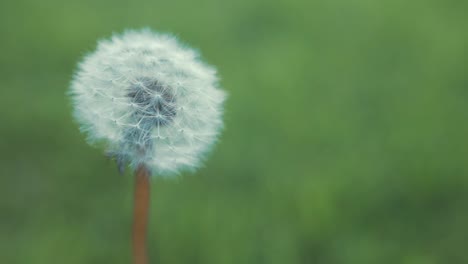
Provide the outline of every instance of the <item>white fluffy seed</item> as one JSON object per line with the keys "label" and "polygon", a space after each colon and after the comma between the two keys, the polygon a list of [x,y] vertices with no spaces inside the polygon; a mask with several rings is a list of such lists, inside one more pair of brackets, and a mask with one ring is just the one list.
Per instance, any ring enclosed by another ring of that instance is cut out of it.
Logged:
{"label": "white fluffy seed", "polygon": [[96,50],[86,56],[79,65],[71,85],[70,92],[74,105],[74,116],[80,124],[82,131],[86,132],[90,143],[105,142],[108,152],[121,163],[128,163],[133,169],[142,163],[157,175],[164,176],[171,175],[185,169],[192,170],[200,166],[204,156],[215,142],[222,127],[222,107],[226,96],[225,92],[219,89],[215,69],[201,61],[197,52],[181,44],[172,36],[153,32],[147,29],[136,31],[128,31],[120,35],[115,35],[110,39],[100,41]]}

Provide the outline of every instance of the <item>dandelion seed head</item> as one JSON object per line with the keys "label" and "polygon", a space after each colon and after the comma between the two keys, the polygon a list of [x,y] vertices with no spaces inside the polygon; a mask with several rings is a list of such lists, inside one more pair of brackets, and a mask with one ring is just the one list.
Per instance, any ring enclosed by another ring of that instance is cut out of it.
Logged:
{"label": "dandelion seed head", "polygon": [[117,160],[120,166],[127,163],[134,168],[143,163],[155,174],[163,176],[197,168],[216,140],[223,125],[222,118],[222,106],[227,94],[219,88],[215,69],[201,61],[196,51],[181,44],[172,35],[160,34],[146,29],[137,31],[129,31],[100,41],[95,51],[87,55],[79,65],[71,85],[70,92],[74,105],[74,115],[91,144],[104,142],[107,148],[107,152]]}

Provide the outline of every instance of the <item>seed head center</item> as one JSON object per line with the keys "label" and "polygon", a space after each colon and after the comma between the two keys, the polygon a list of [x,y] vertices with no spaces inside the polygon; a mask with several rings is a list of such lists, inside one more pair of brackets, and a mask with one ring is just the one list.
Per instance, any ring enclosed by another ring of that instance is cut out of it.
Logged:
{"label": "seed head center", "polygon": [[142,78],[133,85],[131,86],[127,95],[136,108],[134,114],[139,120],[141,127],[142,123],[146,127],[164,126],[172,122],[176,115],[175,97],[172,88],[155,79],[146,78]]}

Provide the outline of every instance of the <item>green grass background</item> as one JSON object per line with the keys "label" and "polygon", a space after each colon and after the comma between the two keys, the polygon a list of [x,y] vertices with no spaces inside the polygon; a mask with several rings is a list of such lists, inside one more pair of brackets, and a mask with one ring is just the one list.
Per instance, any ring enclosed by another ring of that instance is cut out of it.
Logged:
{"label": "green grass background", "polygon": [[468,263],[468,30],[467,1],[404,0],[226,1],[57,1],[6,1],[0,2],[0,263],[10,264],[91,263],[130,263],[130,235],[133,182],[131,171],[119,176],[115,164],[103,157],[102,150],[89,147],[71,116],[71,103],[66,94],[76,64],[85,53],[93,50],[97,40],[128,28],[150,27],[159,31],[174,32],[183,41],[201,50],[204,59],[218,67],[222,85],[230,94],[225,113],[226,130],[204,167],[194,175],[185,173],[176,179],[153,179],[149,238],[151,263],[232,264],[354,263],[425,264]]}

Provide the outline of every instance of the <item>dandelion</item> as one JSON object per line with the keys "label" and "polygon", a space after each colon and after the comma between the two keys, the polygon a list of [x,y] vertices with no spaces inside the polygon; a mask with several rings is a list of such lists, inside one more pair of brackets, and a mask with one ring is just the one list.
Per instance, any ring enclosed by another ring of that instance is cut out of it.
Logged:
{"label": "dandelion", "polygon": [[185,170],[194,170],[200,166],[201,162],[216,140],[222,127],[222,105],[226,95],[219,87],[215,69],[201,61],[197,52],[181,44],[172,35],[160,34],[147,29],[136,31],[130,31],[99,42],[96,51],[87,55],[80,64],[71,85],[70,93],[74,104],[74,116],[81,126],[81,130],[87,134],[88,140],[93,145],[104,143],[107,153],[116,160],[121,171],[128,165],[136,172],[134,235],[134,247],[135,263],[146,263],[144,238],[146,230],[146,220],[149,192],[148,178],[152,175],[163,176],[170,176]]}

